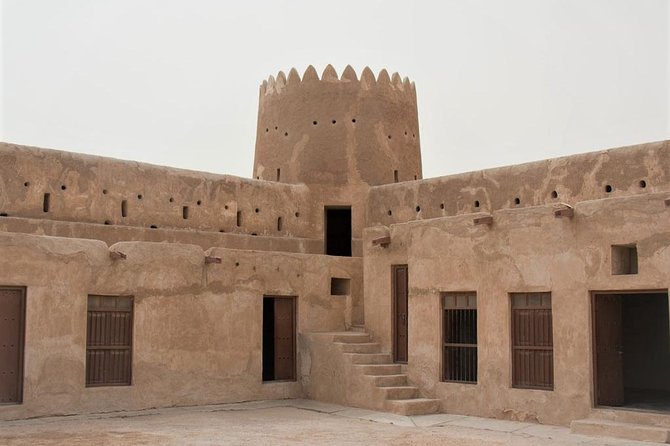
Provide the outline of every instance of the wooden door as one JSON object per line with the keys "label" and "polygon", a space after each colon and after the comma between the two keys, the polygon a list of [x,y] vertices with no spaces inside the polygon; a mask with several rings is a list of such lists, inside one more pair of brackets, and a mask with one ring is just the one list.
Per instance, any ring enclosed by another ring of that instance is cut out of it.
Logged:
{"label": "wooden door", "polygon": [[595,343],[596,365],[596,405],[613,406],[620,406],[624,404],[623,363],[622,301],[622,295],[595,295]]}
{"label": "wooden door", "polygon": [[25,307],[25,296],[23,288],[0,288],[0,404],[17,404],[22,402],[23,374],[24,321]]}
{"label": "wooden door", "polygon": [[408,357],[408,269],[407,265],[393,265],[393,321],[394,343],[394,358],[395,362],[407,363]]}
{"label": "wooden door", "polygon": [[274,368],[275,380],[291,380],[295,379],[295,298],[280,298],[278,297],[274,299]]}

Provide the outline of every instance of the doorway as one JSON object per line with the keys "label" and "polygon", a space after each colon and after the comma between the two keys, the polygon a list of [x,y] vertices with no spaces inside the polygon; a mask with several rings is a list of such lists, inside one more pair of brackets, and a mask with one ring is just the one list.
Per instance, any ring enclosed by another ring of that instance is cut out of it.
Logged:
{"label": "doorway", "polygon": [[350,257],[352,253],[351,243],[352,233],[351,210],[351,206],[326,206],[324,214],[325,246],[325,251],[326,255],[339,256],[345,256]]}
{"label": "doorway", "polygon": [[25,288],[17,287],[0,287],[0,325],[0,405],[9,404],[18,404],[22,403],[23,387],[23,365],[24,343],[25,299]]}
{"label": "doorway", "polygon": [[594,293],[593,302],[595,402],[596,406],[608,406],[657,411],[670,411],[670,313],[667,291],[653,292]]}
{"label": "doorway", "polygon": [[394,354],[394,361],[397,363],[407,363],[408,359],[408,265],[392,265],[392,306],[393,322],[392,320],[394,346],[393,350]]}
{"label": "doorway", "polygon": [[263,343],[262,366],[262,381],[295,380],[296,370],[296,297],[263,296]]}

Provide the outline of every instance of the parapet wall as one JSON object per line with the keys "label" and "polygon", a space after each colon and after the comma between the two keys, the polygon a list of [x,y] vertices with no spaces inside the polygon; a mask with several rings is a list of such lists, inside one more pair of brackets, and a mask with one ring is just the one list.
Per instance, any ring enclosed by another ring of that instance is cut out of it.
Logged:
{"label": "parapet wall", "polygon": [[292,68],[287,78],[282,72],[261,84],[260,93],[254,171],[254,178],[290,183],[323,184],[335,187],[351,184],[363,184],[376,185],[421,178],[422,174],[415,85],[395,72],[391,77],[385,69],[376,78],[369,68],[364,69],[359,80],[353,68],[347,66],[340,78],[332,66],[328,65],[320,78],[313,67],[309,66],[301,79],[296,70]]}
{"label": "parapet wall", "polygon": [[670,141],[662,141],[523,164],[442,177],[420,181],[374,187],[369,190],[366,208],[366,218],[367,226],[383,225],[462,214],[563,203],[572,204],[580,201],[601,199],[654,192],[670,191]]}
{"label": "parapet wall", "polygon": [[280,237],[322,237],[315,233],[310,221],[312,212],[308,189],[304,186],[243,179],[231,176],[210,174],[100,157],[0,143],[0,213],[4,216],[136,227],[148,229],[171,228]]}

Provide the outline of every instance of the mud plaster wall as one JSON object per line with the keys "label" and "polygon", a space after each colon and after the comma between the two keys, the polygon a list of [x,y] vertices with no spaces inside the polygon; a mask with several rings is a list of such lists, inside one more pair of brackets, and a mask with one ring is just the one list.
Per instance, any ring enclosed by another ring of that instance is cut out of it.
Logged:
{"label": "mud plaster wall", "polygon": [[[272,236],[320,238],[311,224],[313,211],[310,202],[308,189],[304,186],[283,184],[155,166],[141,163],[0,143],[0,213],[16,217],[33,218],[123,226],[189,229],[217,232],[229,232]],[[44,212],[44,193],[49,193],[49,210]],[[282,221],[279,229],[278,220],[281,216]],[[122,208],[126,209],[124,218]]]}
{"label": "mud plaster wall", "polygon": [[[362,290],[361,259],[244,251],[215,248],[206,253],[223,258],[221,264],[204,264],[205,251],[194,245],[139,242],[124,242],[111,247],[127,254],[127,260],[111,261],[107,244],[100,241],[0,233],[0,284],[27,286],[24,397],[23,405],[0,406],[0,420],[43,415],[136,409],[152,407],[215,403],[262,399],[299,397],[303,394],[300,381],[263,384],[261,380],[262,298],[264,294],[298,296],[298,333],[328,330],[344,330],[350,322],[352,309]],[[86,307],[88,294],[134,295],[133,386],[85,388]],[[352,279],[352,296],[330,296],[330,275]]]}
{"label": "mud plaster wall", "polygon": [[370,189],[367,201],[367,226],[386,225],[408,221],[503,209],[515,209],[546,204],[566,203],[573,204],[580,201],[640,194],[670,190],[670,141],[658,142],[558,158],[542,161],[435,178],[417,182],[410,182],[374,187]]}
{"label": "mud plaster wall", "polygon": [[[371,240],[384,231],[380,228],[366,230],[364,240],[366,250],[364,259],[366,327],[388,352],[391,348],[391,264],[408,262],[409,268],[409,378],[426,396],[440,398],[445,412],[501,418],[538,420],[543,423],[568,424],[571,420],[587,416],[592,406],[592,349],[590,292],[594,290],[667,290],[670,285],[670,209],[664,205],[665,193],[587,201],[575,204],[575,218],[554,218],[551,205],[493,212],[494,225],[473,225],[472,215],[454,216],[390,226],[391,242],[389,248],[371,247]],[[552,292],[554,351],[554,391],[515,389],[511,387],[510,292]],[[441,291],[476,291],[478,309],[478,384],[441,383]],[[640,274],[612,276],[611,271],[611,245],[637,243]]]}

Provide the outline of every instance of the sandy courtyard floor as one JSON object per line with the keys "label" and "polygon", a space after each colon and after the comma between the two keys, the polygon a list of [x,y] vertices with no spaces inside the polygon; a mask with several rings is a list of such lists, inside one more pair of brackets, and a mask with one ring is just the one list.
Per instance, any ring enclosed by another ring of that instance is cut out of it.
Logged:
{"label": "sandy courtyard floor", "polygon": [[48,445],[78,446],[83,445],[261,445],[267,446],[290,445],[437,445],[448,446],[495,445],[551,445],[650,445],[645,443],[572,435],[567,428],[444,414],[407,417],[304,400],[280,400],[220,405],[162,409],[91,415],[56,417],[0,422],[0,445],[14,446],[21,445],[39,446]]}

